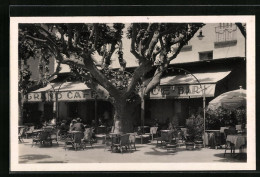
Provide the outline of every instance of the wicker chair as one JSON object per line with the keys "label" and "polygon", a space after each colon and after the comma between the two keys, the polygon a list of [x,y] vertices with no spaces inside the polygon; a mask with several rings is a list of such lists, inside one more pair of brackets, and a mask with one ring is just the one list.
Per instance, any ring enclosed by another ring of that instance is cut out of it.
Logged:
{"label": "wicker chair", "polygon": [[157,140],[157,145],[158,147],[158,142],[161,141],[161,145],[164,143],[170,142],[171,141],[173,137],[173,134],[170,130],[169,132],[161,131],[161,137],[158,137]]}
{"label": "wicker chair", "polygon": [[40,143],[40,145],[45,145],[47,143],[50,145],[52,145],[52,141],[50,137],[50,133],[45,131],[41,131],[43,132],[40,132],[37,136],[33,138],[32,143],[32,148],[34,144],[37,145],[35,144]]}
{"label": "wicker chair", "polygon": [[129,149],[135,149],[136,152],[135,139],[136,141],[136,134],[134,133],[129,133]]}
{"label": "wicker chair", "polygon": [[25,131],[26,139],[28,138],[28,136],[33,135],[33,132],[35,128],[35,126],[30,126],[26,132]]}
{"label": "wicker chair", "polygon": [[72,135],[74,136],[68,136],[65,141],[65,147],[64,147],[66,151],[68,145],[71,145],[77,152],[77,148],[82,148],[84,150],[85,147],[84,146],[82,142],[83,136],[84,138],[84,133],[82,132],[76,132]]}
{"label": "wicker chair", "polygon": [[119,143],[112,143],[112,151],[114,151],[114,149],[119,150],[120,150],[121,154],[122,153],[124,148],[127,152],[127,148],[129,147],[129,136],[131,135],[127,134],[123,134],[125,135],[121,135],[120,138]]}
{"label": "wicker chair", "polygon": [[154,135],[158,135],[157,134],[158,127],[150,127],[150,134],[152,138],[152,141],[154,139]]}
{"label": "wicker chair", "polygon": [[[227,150],[229,150],[230,148],[231,152],[231,156],[235,153],[235,149],[234,144],[229,141],[226,141],[225,145],[225,149],[224,156],[225,157]],[[225,128],[224,133],[225,138],[227,138],[228,135],[236,134],[236,130],[233,128],[228,128],[230,129],[226,129]]]}
{"label": "wicker chair", "polygon": [[84,132],[84,136],[82,140],[82,144],[84,147],[85,149],[86,147],[86,145],[88,142],[93,149],[92,143],[93,145],[93,140],[92,136],[93,132],[92,128],[86,128]]}
{"label": "wicker chair", "polygon": [[24,127],[20,128],[18,134],[18,138],[19,142],[24,142],[23,139],[25,135],[26,129],[27,128]]}
{"label": "wicker chair", "polygon": [[166,143],[166,146],[167,152],[171,151],[175,152],[176,150],[177,145],[176,140],[170,140],[170,142]]}
{"label": "wicker chair", "polygon": [[110,135],[109,134],[105,134],[107,135],[103,138],[105,138],[104,143],[104,151],[108,148],[112,150],[112,139]]}
{"label": "wicker chair", "polygon": [[50,133],[50,137],[52,141],[56,141],[57,145],[58,143],[58,133],[59,133],[57,129],[53,129]]}

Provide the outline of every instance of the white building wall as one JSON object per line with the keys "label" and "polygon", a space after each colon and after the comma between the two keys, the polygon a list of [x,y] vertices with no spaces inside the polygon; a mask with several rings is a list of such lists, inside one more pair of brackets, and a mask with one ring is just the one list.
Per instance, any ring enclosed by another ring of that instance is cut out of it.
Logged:
{"label": "white building wall", "polygon": [[216,42],[216,35],[215,28],[219,26],[219,23],[213,23],[209,24],[206,24],[202,29],[202,33],[204,36],[202,40],[199,40],[197,36],[199,35],[200,30],[198,31],[190,41],[189,45],[193,46],[191,51],[186,51],[180,52],[178,56],[170,63],[179,63],[192,62],[199,61],[199,52],[208,51],[213,51],[213,59],[227,58],[234,57],[245,57],[245,39],[238,28],[233,24],[236,28],[236,31],[234,31],[235,39],[237,40],[237,44],[233,46],[224,47],[216,48],[214,46],[214,42]]}

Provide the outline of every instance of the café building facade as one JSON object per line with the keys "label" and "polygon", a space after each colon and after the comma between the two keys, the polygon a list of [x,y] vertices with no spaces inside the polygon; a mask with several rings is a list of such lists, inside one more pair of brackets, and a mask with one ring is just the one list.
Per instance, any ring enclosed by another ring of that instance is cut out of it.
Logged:
{"label": "caf\u00e9 building facade", "polygon": [[[164,74],[159,85],[150,92],[144,99],[144,114],[141,114],[141,103],[134,116],[137,125],[146,124],[150,124],[156,118],[160,123],[164,123],[168,119],[181,127],[185,125],[185,120],[189,118],[190,114],[199,110],[208,105],[209,101],[221,94],[225,92],[237,89],[241,86],[246,90],[246,66],[245,39],[234,23],[213,23],[207,24],[202,28],[203,35],[203,39],[195,37],[201,33],[199,32],[185,45],[177,57],[171,63],[168,72]],[[80,117],[87,122],[98,119],[100,117],[113,118],[113,108],[111,104],[102,98],[97,97],[94,91],[88,88],[84,83],[77,81],[66,82],[61,80],[55,80],[45,87],[29,93],[26,98],[25,109],[33,114],[33,120],[27,119],[28,121],[32,121],[40,116],[49,119],[55,115],[60,120],[65,119],[69,120],[76,117]],[[173,45],[172,51],[176,49]],[[134,66],[128,70],[134,69]]]}

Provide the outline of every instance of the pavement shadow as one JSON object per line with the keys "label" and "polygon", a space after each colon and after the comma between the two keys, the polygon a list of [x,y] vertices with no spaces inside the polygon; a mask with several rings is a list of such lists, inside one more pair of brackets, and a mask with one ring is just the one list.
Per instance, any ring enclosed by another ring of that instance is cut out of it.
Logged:
{"label": "pavement shadow", "polygon": [[27,143],[23,145],[27,146],[31,146],[33,148],[57,148],[64,147],[64,144],[59,144],[61,143],[57,144],[56,142],[52,143],[52,145],[46,144],[45,145],[37,143],[38,144],[34,144],[27,142]]}
{"label": "pavement shadow", "polygon": [[29,154],[27,155],[18,156],[20,157],[18,158],[22,160],[18,162],[23,163],[24,163],[31,160],[39,160],[49,158],[51,158],[51,156],[47,155],[31,154]]}
{"label": "pavement shadow", "polygon": [[153,151],[147,152],[144,153],[147,155],[155,155],[159,156],[168,155],[175,155],[178,151],[179,150],[173,151],[169,151],[167,152],[166,148],[165,151],[159,151],[155,148],[152,148]]}
{"label": "pavement shadow", "polygon": [[41,161],[39,162],[35,162],[38,163],[68,163],[64,161]]}
{"label": "pavement shadow", "polygon": [[19,160],[19,163],[25,163],[29,161],[30,160],[21,160],[23,161]]}
{"label": "pavement shadow", "polygon": [[247,154],[236,154],[235,156],[231,156],[231,154],[226,154],[224,158],[224,153],[217,153],[219,154],[214,154],[214,156],[221,158],[223,159],[217,160],[215,161],[222,162],[235,162],[233,163],[238,162],[247,162]]}

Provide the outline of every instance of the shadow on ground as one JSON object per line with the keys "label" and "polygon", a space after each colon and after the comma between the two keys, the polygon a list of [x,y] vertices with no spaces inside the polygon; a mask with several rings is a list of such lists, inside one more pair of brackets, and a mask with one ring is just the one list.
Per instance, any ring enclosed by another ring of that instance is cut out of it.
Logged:
{"label": "shadow on ground", "polygon": [[39,162],[35,162],[38,163],[68,163],[64,161],[41,161]]}
{"label": "shadow on ground", "polygon": [[167,152],[166,148],[165,151],[158,151],[157,148],[150,148],[154,151],[146,152],[144,153],[147,155],[156,155],[160,156],[165,155],[175,155],[177,151],[178,150],[174,151],[169,151]]}
{"label": "shadow on ground", "polygon": [[52,157],[48,155],[44,155],[32,154],[27,154],[29,155],[25,155],[19,156],[20,161],[18,162],[21,163],[25,163],[31,160],[39,160],[49,158],[50,158]]}
{"label": "shadow on ground", "polygon": [[49,144],[38,144],[40,143],[34,144],[27,142],[27,143],[23,145],[27,146],[31,146],[33,148],[55,148],[64,147],[64,145],[62,144],[57,144],[56,142],[51,145]]}
{"label": "shadow on ground", "polygon": [[214,156],[222,158],[222,159],[216,161],[221,162],[247,162],[247,155],[245,154],[236,154],[235,156],[231,156],[231,154],[226,154],[224,158],[224,153],[217,153],[219,154],[214,154]]}

